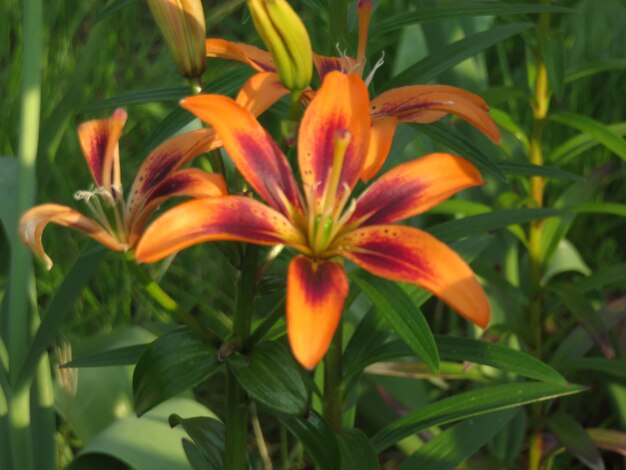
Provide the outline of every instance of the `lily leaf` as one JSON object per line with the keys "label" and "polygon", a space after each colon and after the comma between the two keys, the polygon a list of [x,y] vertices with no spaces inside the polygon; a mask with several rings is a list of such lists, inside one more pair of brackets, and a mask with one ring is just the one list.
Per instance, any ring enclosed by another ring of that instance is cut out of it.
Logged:
{"label": "lily leaf", "polygon": [[220,365],[215,348],[187,327],[180,327],[162,336],[149,345],[140,357],[133,375],[133,390],[136,412],[139,417],[160,403],[185,391],[205,380],[218,370]]}
{"label": "lily leaf", "polygon": [[61,365],[61,368],[101,367],[128,365],[132,365],[136,364],[148,345],[144,344],[140,344],[108,350],[78,358]]}
{"label": "lily leaf", "polygon": [[579,422],[569,415],[560,412],[547,418],[546,422],[548,426],[556,435],[561,442],[567,449],[572,454],[589,468],[593,470],[605,470],[605,465],[595,445]]}
{"label": "lily leaf", "polygon": [[324,469],[330,469],[335,468],[340,459],[340,455],[339,446],[335,434],[326,424],[322,418],[314,411],[310,410],[306,419],[293,416],[279,416],[279,419],[304,447],[311,456],[319,468]]}
{"label": "lily leaf", "polygon": [[543,401],[582,392],[586,389],[580,385],[528,382],[497,385],[473,390],[455,395],[430,404],[417,411],[397,420],[379,431],[372,438],[372,442],[376,451],[380,452],[404,438],[414,433],[428,428],[458,421],[472,417],[496,411],[517,407],[531,403]]}
{"label": "lily leaf", "polygon": [[[210,417],[201,417],[183,418],[176,414],[169,416],[169,423],[171,428],[180,425],[190,437],[204,458],[205,468],[208,470],[219,470],[223,468],[223,460],[225,441],[225,434],[224,425],[219,421]],[[190,452],[185,448],[188,457]]]}
{"label": "lily leaf", "polygon": [[378,470],[380,467],[376,453],[371,443],[365,434],[360,429],[350,429],[342,432],[337,438],[339,446],[341,462],[340,468],[346,470],[350,469],[369,470]]}

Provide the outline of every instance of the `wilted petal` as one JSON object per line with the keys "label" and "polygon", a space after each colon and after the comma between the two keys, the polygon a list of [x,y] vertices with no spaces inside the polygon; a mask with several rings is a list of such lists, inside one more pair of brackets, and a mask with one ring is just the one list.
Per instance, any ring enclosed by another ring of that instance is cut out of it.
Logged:
{"label": "wilted petal", "polygon": [[133,214],[133,218],[129,221],[129,233],[130,245],[133,246],[137,241],[144,227],[147,220],[154,211],[164,202],[173,196],[200,198],[221,196],[227,194],[227,188],[226,183],[222,175],[213,173],[209,173],[195,168],[190,168],[177,171],[169,176],[154,188],[146,199],[145,204],[140,213]]}
{"label": "wilted petal", "polygon": [[298,138],[298,155],[299,165],[304,186],[316,187],[316,194],[319,199],[325,190],[333,163],[335,137],[340,133],[350,132],[350,140],[343,163],[343,168],[339,182],[337,197],[340,197],[345,185],[351,188],[356,184],[364,165],[369,141],[370,124],[369,109],[369,99],[367,89],[361,78],[355,75],[347,75],[337,72],[332,72],[325,76],[323,84],[306,110],[301,123]]}
{"label": "wilted petal", "polygon": [[213,129],[200,129],[170,139],[161,144],[148,155],[139,168],[129,194],[129,213],[131,219],[135,218],[145,207],[151,197],[152,192],[169,176],[195,157],[210,150],[220,147],[222,143]]}
{"label": "wilted petal", "polygon": [[301,207],[299,192],[288,161],[270,136],[251,113],[229,98],[221,95],[199,95],[183,99],[181,106],[194,114],[200,119],[213,127],[220,137],[226,150],[239,171],[250,184],[269,205],[289,217],[295,208],[298,212]]}
{"label": "wilted petal", "polygon": [[218,240],[231,240],[249,242],[263,245],[286,244],[298,246],[303,242],[300,235],[290,222],[278,212],[250,198],[235,196],[225,196],[216,198],[197,199],[179,205],[161,215],[145,231],[136,248],[135,257],[140,262],[154,262],[185,248],[202,242]]}
{"label": "wilted petal", "polygon": [[298,256],[292,260],[289,267],[287,285],[287,327],[289,340],[293,354],[300,364],[310,369],[316,366],[328,349],[341,317],[345,300],[349,291],[348,281],[342,267],[335,262],[322,260],[313,261],[303,256]]}
{"label": "wilted petal", "polygon": [[426,232],[410,227],[394,225],[379,225],[360,228],[343,236],[333,244],[334,251],[375,275],[391,280],[415,284],[431,292],[446,303],[463,317],[484,328],[489,322],[489,305],[484,292],[468,265],[449,247]]}
{"label": "wilted petal", "polygon": [[79,230],[110,249],[117,251],[125,251],[127,246],[120,243],[99,224],[81,213],[69,207],[56,204],[45,204],[31,208],[21,217],[19,227],[19,234],[24,244],[46,263],[46,268],[50,269],[53,265],[52,261],[46,254],[42,244],[42,233],[49,222]]}
{"label": "wilted petal", "polygon": [[431,123],[443,118],[447,114],[453,114],[469,122],[493,141],[498,143],[500,136],[499,130],[489,115],[486,103],[478,96],[459,88],[440,85],[415,85],[392,89],[383,93],[371,101],[371,117],[396,116],[400,122]]}
{"label": "wilted petal", "polygon": [[112,185],[120,189],[121,185],[118,142],[127,118],[126,112],[121,108],[115,110],[110,118],[87,121],[79,126],[78,131],[79,140],[87,163],[94,179],[96,186],[108,188]]}
{"label": "wilted petal", "polygon": [[357,201],[356,208],[350,221],[358,221],[358,225],[374,225],[395,222],[426,211],[442,202],[461,190],[469,187],[481,185],[484,181],[476,167],[464,159],[446,153],[436,153],[397,166],[379,178],[364,191]]}
{"label": "wilted petal", "polygon": [[278,75],[272,72],[264,72],[253,75],[250,79],[249,78],[239,92],[235,101],[255,116],[257,116],[261,114],[289,92],[282,84]]}
{"label": "wilted petal", "polygon": [[267,71],[274,72],[276,71],[271,55],[268,52],[254,46],[241,43],[237,43],[217,38],[210,38],[205,41],[206,49],[206,53],[207,57],[221,58],[246,63],[259,72],[263,72]]}
{"label": "wilted petal", "polygon": [[372,125],[370,135],[370,140],[365,164],[360,178],[367,181],[376,175],[380,170],[385,162],[391,147],[393,139],[398,122],[397,118],[392,116],[372,118]]}

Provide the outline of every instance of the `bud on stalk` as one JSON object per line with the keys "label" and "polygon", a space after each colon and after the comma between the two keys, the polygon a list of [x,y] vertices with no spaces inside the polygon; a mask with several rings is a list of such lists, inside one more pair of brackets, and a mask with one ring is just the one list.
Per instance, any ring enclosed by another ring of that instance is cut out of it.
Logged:
{"label": "bud on stalk", "polygon": [[311,46],[309,37],[304,25],[298,16],[289,5],[286,0],[248,0],[248,4],[255,27],[272,56],[279,75],[284,86],[292,91],[298,92],[309,86],[311,80],[313,63]]}
{"label": "bud on stalk", "polygon": [[148,0],[148,3],[157,24],[163,35],[178,68],[179,72],[187,78],[194,79],[201,77],[205,67],[206,56],[205,47],[206,31],[205,20],[201,0]]}

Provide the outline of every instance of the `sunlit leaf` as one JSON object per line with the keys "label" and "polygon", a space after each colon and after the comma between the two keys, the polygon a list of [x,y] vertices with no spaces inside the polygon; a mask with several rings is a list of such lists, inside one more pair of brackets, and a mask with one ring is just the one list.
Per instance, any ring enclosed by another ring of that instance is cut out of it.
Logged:
{"label": "sunlit leaf", "polygon": [[504,410],[468,419],[445,430],[428,441],[401,464],[397,470],[406,470],[434,468],[438,470],[455,470],[460,463],[473,455],[504,427],[517,411],[515,408]]}
{"label": "sunlit leaf", "polygon": [[[594,135],[584,133],[577,135],[562,143],[548,154],[546,160],[550,162],[557,162],[560,164],[565,164],[569,162],[586,151],[601,143]],[[613,124],[606,126],[609,131],[623,138],[626,134],[626,123],[621,123]]]}
{"label": "sunlit leaf", "polygon": [[372,438],[375,449],[379,452],[394,444],[401,439],[409,435],[431,427],[461,420],[495,411],[512,408],[535,402],[547,400],[582,392],[586,388],[576,385],[566,385],[547,383],[537,383],[529,382],[507,384],[491,386],[457,394],[453,396],[430,404],[396,421],[377,432]]}

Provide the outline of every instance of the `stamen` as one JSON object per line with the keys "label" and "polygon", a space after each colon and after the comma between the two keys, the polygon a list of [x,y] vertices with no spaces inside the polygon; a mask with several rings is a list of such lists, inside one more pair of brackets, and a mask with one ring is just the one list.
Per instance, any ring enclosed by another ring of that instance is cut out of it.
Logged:
{"label": "stamen", "polygon": [[381,57],[376,63],[368,75],[368,76],[365,81],[366,86],[370,87],[369,86],[372,80],[377,69],[381,67],[384,63],[384,50],[381,55]]}
{"label": "stamen", "polygon": [[339,187],[340,180],[343,170],[343,166],[348,147],[351,140],[351,133],[346,129],[340,129],[336,131],[334,138],[334,148],[332,165],[329,171],[329,176],[322,200],[322,213],[326,213],[331,214],[335,202],[337,191]]}

